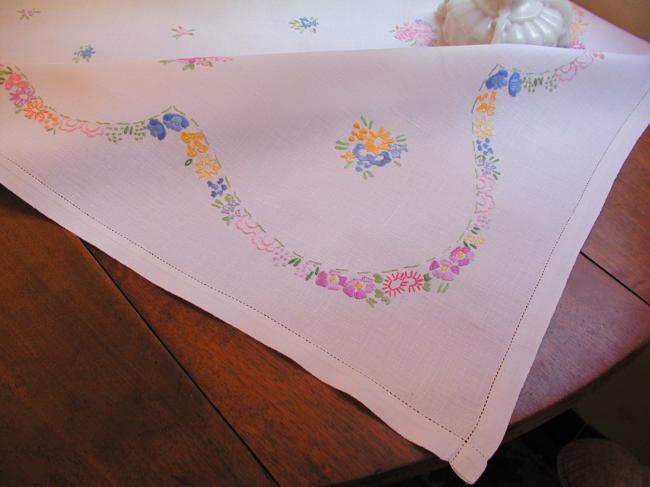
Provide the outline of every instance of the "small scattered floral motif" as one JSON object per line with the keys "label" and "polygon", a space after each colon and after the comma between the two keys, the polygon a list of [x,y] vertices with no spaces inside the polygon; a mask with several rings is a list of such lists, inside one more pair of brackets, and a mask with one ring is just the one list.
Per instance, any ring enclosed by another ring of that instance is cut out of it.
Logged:
{"label": "small scattered floral motif", "polygon": [[34,9],[23,9],[17,10],[17,13],[20,14],[19,20],[29,20],[35,15],[41,13],[39,10],[32,8]]}
{"label": "small scattered floral motif", "polygon": [[[174,107],[140,121],[129,123],[90,122],[61,115],[45,104],[23,74],[13,67],[0,64],[0,82],[17,113],[37,122],[50,134],[78,132],[88,137],[104,136],[113,144],[129,137],[139,142],[149,134],[158,141],[173,141],[185,148],[187,158],[183,166],[191,167],[198,180],[207,185],[207,192],[222,221],[247,237],[255,249],[271,256],[275,265],[292,270],[292,274],[319,287],[338,292],[374,307],[379,303],[390,304],[392,299],[405,294],[431,291],[433,283],[437,284],[437,293],[444,294],[453,282],[475,262],[478,249],[485,243],[484,232],[491,224],[491,213],[496,207],[494,196],[500,173],[494,142],[496,134],[492,118],[496,111],[497,92],[508,93],[503,99],[516,99],[522,93],[533,93],[539,86],[552,93],[560,83],[569,81],[596,60],[605,58],[601,53],[589,52],[554,70],[537,74],[497,66],[484,81],[472,108],[472,130],[476,174],[476,201],[473,215],[459,238],[441,258],[434,258],[422,263],[380,272],[355,272],[328,267],[329,271],[322,269],[322,264],[292,251],[264,229],[245,208],[225,175],[220,176],[221,164],[209,150],[209,144],[196,122]],[[403,135],[394,136],[383,127],[374,128],[373,122],[363,118],[354,123],[347,137],[335,144],[347,166],[355,166],[360,173],[398,161],[409,151]]]}
{"label": "small scattered floral motif", "polygon": [[158,61],[163,64],[167,64],[176,63],[182,64],[182,70],[194,70],[197,66],[206,67],[214,67],[216,64],[228,62],[234,59],[230,57],[214,56],[204,57],[183,58],[162,60]]}
{"label": "small scattered floral motif", "polygon": [[411,22],[406,22],[401,26],[397,26],[389,31],[389,32],[393,33],[394,38],[404,42],[411,46],[424,47],[435,46],[438,41],[438,30],[430,23],[421,19],[417,19]]}
{"label": "small scattered floral motif", "polygon": [[312,16],[313,17],[302,17],[293,20],[289,22],[290,27],[295,30],[301,33],[308,31],[312,33],[316,33],[317,31],[316,27],[319,25],[318,19]]}
{"label": "small scattered floral motif", "polygon": [[92,57],[96,52],[92,46],[88,44],[89,45],[82,45],[78,50],[74,52],[74,57],[72,58],[73,62],[78,63],[82,61],[89,62]]}
{"label": "small scattered floral motif", "polygon": [[348,168],[354,165],[355,171],[361,174],[363,178],[374,177],[374,173],[370,170],[374,167],[383,167],[391,163],[401,165],[402,154],[409,152],[404,134],[394,136],[382,126],[377,129],[373,129],[374,122],[372,120],[368,122],[365,117],[361,116],[359,121],[354,122],[353,127],[348,136],[343,140],[337,140],[334,149],[345,152],[340,156],[345,162],[344,168]]}
{"label": "small scattered floral motif", "polygon": [[197,160],[195,164],[195,172],[199,178],[206,181],[211,179],[219,173],[221,166],[217,159],[213,155],[209,154],[202,154]]}
{"label": "small scattered floral motif", "polygon": [[194,36],[195,29],[188,29],[181,27],[183,26],[179,26],[175,28],[170,29],[173,31],[172,37],[176,39],[180,39],[181,37]]}

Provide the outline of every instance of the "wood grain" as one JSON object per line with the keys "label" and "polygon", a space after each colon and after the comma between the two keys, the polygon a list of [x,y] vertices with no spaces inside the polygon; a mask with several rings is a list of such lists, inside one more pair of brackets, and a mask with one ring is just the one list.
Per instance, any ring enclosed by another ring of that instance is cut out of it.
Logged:
{"label": "wood grain", "polygon": [[[432,469],[441,464],[433,455],[405,440],[355,400],[317,380],[293,362],[227,324],[157,287],[99,250],[92,248],[92,252],[142,315],[274,476],[282,485],[315,485],[353,480],[390,471],[400,474],[406,469]],[[645,304],[584,257],[580,257],[573,272],[516,409],[513,419],[520,434],[538,423],[538,415],[545,417],[561,402],[593,381],[640,346],[650,335],[650,312]]]}
{"label": "wood grain", "polygon": [[584,253],[641,297],[646,303],[650,303],[650,282],[649,278],[650,260],[650,198],[648,193],[650,186],[650,127],[638,141],[618,176],[606,203],[583,249]]}
{"label": "wood grain", "polygon": [[0,485],[215,485],[275,485],[250,452],[162,346],[76,237],[39,215],[3,188],[0,192],[0,357]]}

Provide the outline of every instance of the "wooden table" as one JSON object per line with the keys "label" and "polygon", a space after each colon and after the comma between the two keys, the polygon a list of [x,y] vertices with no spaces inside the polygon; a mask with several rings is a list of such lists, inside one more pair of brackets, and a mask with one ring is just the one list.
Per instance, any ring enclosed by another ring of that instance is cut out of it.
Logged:
{"label": "wooden table", "polygon": [[[386,482],[441,466],[435,456],[402,438],[355,400],[315,379],[291,361],[228,325],[164,291],[34,211],[6,190],[0,190],[0,484],[273,485],[299,486],[351,482],[357,484]],[[509,436],[516,436],[567,408],[577,396],[640,349],[650,338],[650,283],[647,279],[650,263],[650,128],[638,143],[624,167],[600,217],[581,253],[523,390],[512,419]]]}

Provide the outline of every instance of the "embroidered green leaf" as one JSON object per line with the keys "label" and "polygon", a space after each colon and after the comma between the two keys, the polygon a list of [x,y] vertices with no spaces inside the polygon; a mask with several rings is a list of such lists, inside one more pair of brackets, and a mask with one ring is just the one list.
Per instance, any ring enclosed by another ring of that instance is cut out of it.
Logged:
{"label": "embroidered green leaf", "polygon": [[306,276],[305,280],[309,280],[313,277],[314,273],[314,271],[312,271]]}
{"label": "embroidered green leaf", "polygon": [[371,120],[368,126],[369,129],[373,129],[372,128],[374,122]]}
{"label": "embroidered green leaf", "polygon": [[186,167],[192,164],[193,160],[190,158],[186,160],[184,164]]}
{"label": "embroidered green leaf", "polygon": [[381,298],[381,301],[386,305],[390,304],[390,299],[387,297],[385,296]]}
{"label": "embroidered green leaf", "polygon": [[423,277],[425,281],[426,282],[432,281],[430,280],[432,279],[429,273],[425,273],[423,276]]}
{"label": "embroidered green leaf", "polygon": [[375,299],[371,298],[367,298],[366,301],[370,306],[374,308],[374,307],[377,303],[377,301]]}
{"label": "embroidered green leaf", "polygon": [[336,145],[340,145],[346,147],[350,144],[349,143],[345,141],[337,140],[336,141]]}
{"label": "embroidered green leaf", "polygon": [[364,117],[363,114],[360,118],[364,126],[368,127],[368,123]]}
{"label": "embroidered green leaf", "polygon": [[296,267],[301,263],[302,259],[298,258],[293,264],[294,267]]}
{"label": "embroidered green leaf", "polygon": [[377,273],[376,272],[373,276],[375,283],[379,284],[383,282],[383,278],[381,274]]}
{"label": "embroidered green leaf", "polygon": [[431,289],[431,283],[429,282],[425,282],[423,286],[423,290],[427,292],[429,292]]}
{"label": "embroidered green leaf", "polygon": [[318,273],[319,275],[320,270],[319,266],[317,266],[314,272],[316,276]]}

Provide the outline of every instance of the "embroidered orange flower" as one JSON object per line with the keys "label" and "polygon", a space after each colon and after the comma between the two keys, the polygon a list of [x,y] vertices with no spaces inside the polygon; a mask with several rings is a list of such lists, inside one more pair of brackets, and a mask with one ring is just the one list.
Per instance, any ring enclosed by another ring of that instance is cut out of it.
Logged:
{"label": "embroidered orange flower", "polygon": [[194,157],[200,154],[207,152],[208,146],[205,142],[205,137],[203,132],[188,132],[184,131],[180,133],[181,139],[186,145],[187,155],[190,157]]}
{"label": "embroidered orange flower", "polygon": [[206,181],[210,179],[218,174],[221,168],[220,164],[217,159],[213,155],[209,154],[203,154],[196,163],[195,168],[195,172],[199,178]]}
{"label": "embroidered orange flower", "polygon": [[476,99],[477,104],[476,111],[485,113],[489,116],[494,116],[495,112],[496,90],[493,90],[488,93],[482,93],[477,96]]}
{"label": "embroidered orange flower", "polygon": [[33,99],[24,105],[23,110],[24,115],[26,118],[35,120],[40,122],[44,120],[49,112],[47,108],[44,105],[43,101],[39,99]]}
{"label": "embroidered orange flower", "polygon": [[376,155],[380,152],[389,150],[389,145],[395,142],[394,138],[390,137],[391,133],[384,128],[385,127],[380,127],[379,131],[370,130],[364,139],[366,140],[365,145],[366,150]]}
{"label": "embroidered orange flower", "polygon": [[47,111],[44,116],[42,120],[39,121],[46,130],[53,129],[59,126],[60,120],[58,116],[51,112]]}
{"label": "embroidered orange flower", "polygon": [[351,163],[355,161],[356,159],[356,157],[352,152],[348,151],[343,154],[340,157],[346,161],[346,163]]}

